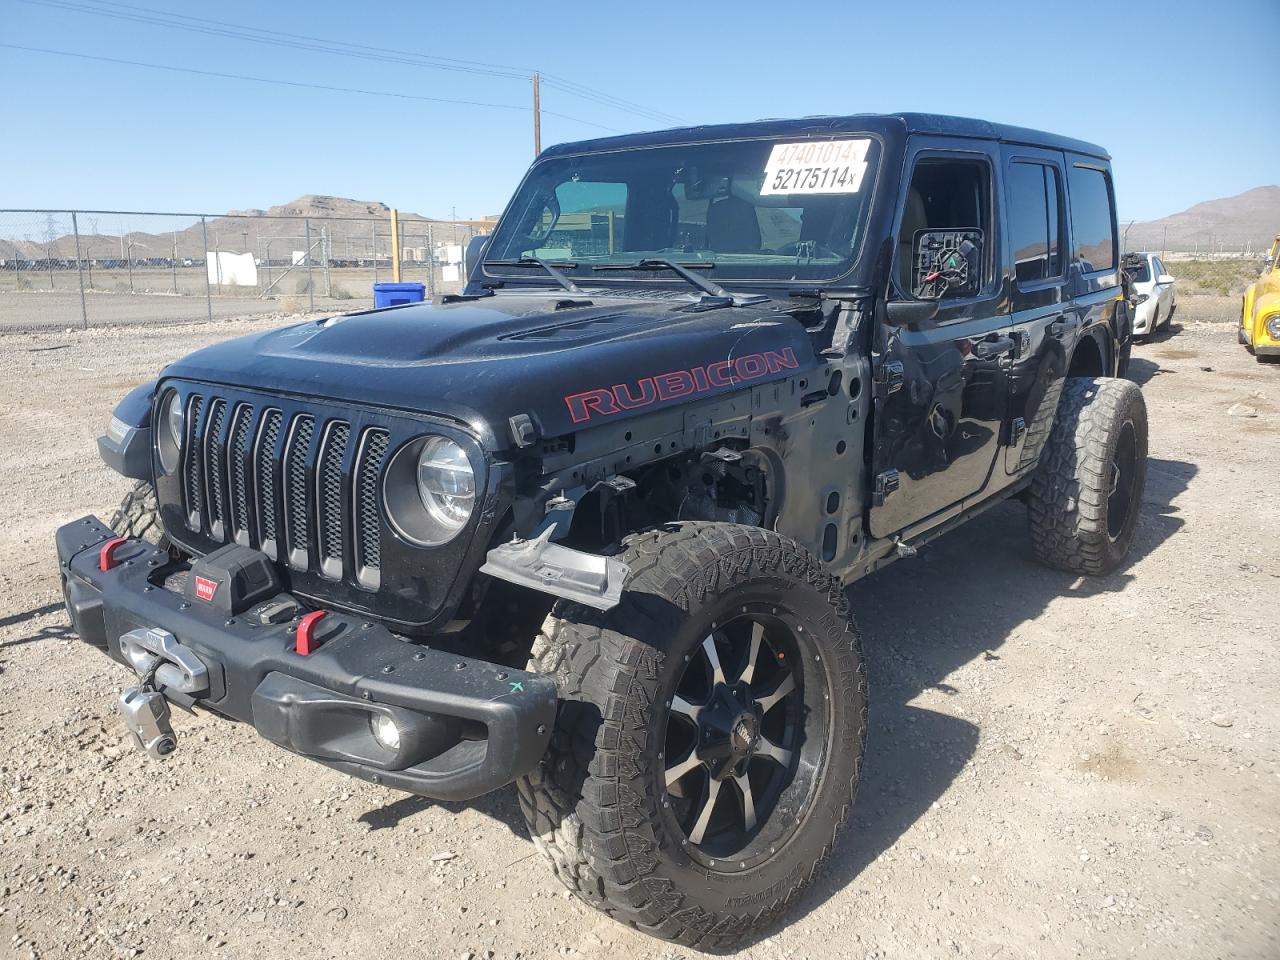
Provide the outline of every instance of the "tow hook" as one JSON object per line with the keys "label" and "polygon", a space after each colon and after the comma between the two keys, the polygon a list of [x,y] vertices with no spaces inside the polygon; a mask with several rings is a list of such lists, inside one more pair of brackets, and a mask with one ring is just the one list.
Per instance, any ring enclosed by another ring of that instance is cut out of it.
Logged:
{"label": "tow hook", "polygon": [[176,751],[177,741],[170,720],[170,708],[163,694],[153,689],[148,689],[144,680],[144,687],[128,688],[122,692],[118,702],[118,708],[138,747],[153,759],[162,759]]}
{"label": "tow hook", "polygon": [[182,703],[208,691],[208,669],[195,653],[182,645],[170,632],[157,628],[142,628],[125,633],[120,639],[121,652],[142,680],[138,686],[125,689],[118,700],[117,707],[138,747],[153,759],[164,759],[176,750],[177,738],[170,721],[170,704],[163,691],[168,691]]}

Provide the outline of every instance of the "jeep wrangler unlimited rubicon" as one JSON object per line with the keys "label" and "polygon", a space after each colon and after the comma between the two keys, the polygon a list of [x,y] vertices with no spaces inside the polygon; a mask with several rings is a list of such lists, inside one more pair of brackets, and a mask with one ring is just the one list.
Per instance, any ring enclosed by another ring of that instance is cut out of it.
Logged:
{"label": "jeep wrangler unlimited rubicon", "polygon": [[515,781],[531,834],[561,880],[583,900],[644,931],[692,945],[728,949],[775,919],[821,866],[845,823],[860,777],[867,723],[867,677],[843,585],[888,564],[989,506],[1016,495],[1026,503],[1034,555],[1075,574],[1106,574],[1121,565],[1133,541],[1145,477],[1148,423],[1140,389],[1120,378],[1129,345],[1107,153],[1089,143],[974,120],[910,114],[791,120],[683,129],[552,147],[536,159],[492,235],[473,243],[464,293],[418,304],[305,322],[208,347],[174,363],[122,401],[98,447],[109,466],[138,483],[109,527],[89,516],[56,533],[67,606],[78,635],[138,673],[119,706],[142,747],[157,757],[175,749],[170,703],[248,722],[273,743],[354,776],[433,798],[467,799]]}

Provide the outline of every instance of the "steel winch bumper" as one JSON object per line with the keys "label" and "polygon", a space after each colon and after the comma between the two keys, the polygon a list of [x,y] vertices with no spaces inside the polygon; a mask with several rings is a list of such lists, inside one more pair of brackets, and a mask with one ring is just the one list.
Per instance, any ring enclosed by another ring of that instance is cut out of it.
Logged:
{"label": "steel winch bumper", "polygon": [[314,648],[305,655],[297,639],[303,607],[282,591],[245,609],[226,608],[226,592],[218,596],[220,606],[170,588],[175,566],[167,552],[143,541],[121,541],[96,518],[86,517],[63,526],[55,534],[68,613],[80,638],[152,681],[167,703],[137,699],[150,690],[146,683],[122,696],[122,711],[141,743],[150,735],[152,756],[164,756],[174,747],[163,742],[163,717],[153,729],[149,721],[170,702],[188,708],[198,706],[254,726],[263,737],[291,751],[358,777],[431,798],[467,800],[496,788],[533,769],[546,749],[556,712],[556,689],[550,678],[407,642],[364,618],[330,611],[314,625]]}

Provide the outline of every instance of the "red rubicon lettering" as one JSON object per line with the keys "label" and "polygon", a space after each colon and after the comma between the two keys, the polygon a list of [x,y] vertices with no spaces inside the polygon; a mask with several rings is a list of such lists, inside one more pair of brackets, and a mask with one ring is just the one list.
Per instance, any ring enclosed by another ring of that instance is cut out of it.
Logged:
{"label": "red rubicon lettering", "polygon": [[625,410],[637,409],[658,402],[711,391],[780,372],[799,368],[799,361],[793,348],[788,347],[778,351],[766,351],[713,362],[686,370],[678,370],[642,377],[631,383],[616,384],[610,389],[593,389],[563,397],[573,423],[584,423],[596,416],[610,416]]}
{"label": "red rubicon lettering", "polygon": [[768,366],[762,354],[752,354],[737,358],[734,362],[734,371],[739,379],[754,379],[764,375],[768,372]]}
{"label": "red rubicon lettering", "polygon": [[644,377],[637,382],[640,394],[638,398],[633,396],[630,386],[626,384],[621,384],[613,386],[613,395],[618,407],[625,409],[632,409],[648,405],[654,402],[656,398],[654,382],[653,378]]}
{"label": "red rubicon lettering", "polygon": [[696,391],[693,379],[687,371],[675,371],[656,376],[654,379],[660,399],[665,400],[687,395]]}
{"label": "red rubicon lettering", "polygon": [[793,349],[787,348],[780,352],[766,351],[763,355],[768,366],[769,372],[777,372],[783,369],[796,369],[799,365]]}
{"label": "red rubicon lettering", "polygon": [[735,382],[732,373],[732,363],[728,361],[719,361],[708,365],[705,369],[708,379],[713,386],[729,386]]}
{"label": "red rubicon lettering", "polygon": [[564,398],[570,412],[571,419],[575,424],[587,421],[592,417],[592,411],[605,415],[611,415],[617,413],[619,409],[616,404],[614,394],[608,390],[596,389],[569,396]]}

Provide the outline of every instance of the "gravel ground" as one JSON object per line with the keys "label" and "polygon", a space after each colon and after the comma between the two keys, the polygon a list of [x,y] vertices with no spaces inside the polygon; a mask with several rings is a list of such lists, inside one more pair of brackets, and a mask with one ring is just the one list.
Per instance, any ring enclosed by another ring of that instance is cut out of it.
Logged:
{"label": "gravel ground", "polygon": [[[1280,368],[1259,365],[1234,343],[1233,301],[1188,297],[1173,333],[1136,349],[1134,369],[1151,407],[1151,468],[1132,565],[1106,580],[1083,580],[1042,569],[1031,560],[1021,506],[1005,504],[851,590],[870,665],[873,713],[866,772],[851,826],[822,879],[791,914],[789,923],[743,951],[745,957],[1280,957],[1280,723],[1277,608],[1280,562],[1273,497],[1280,455]],[[97,461],[92,443],[117,398],[168,360],[204,343],[263,327],[263,322],[0,336],[0,500],[7,515],[0,537],[8,562],[0,573],[0,957],[187,957],[607,957],[664,960],[698,955],[633,933],[566,897],[529,844],[511,788],[466,805],[432,803],[352,780],[267,745],[250,729],[203,716],[175,718],[184,744],[169,762],[151,763],[128,747],[111,704],[130,675],[71,636],[60,606],[51,535],[58,524],[89,512],[108,515],[124,486]]]}

